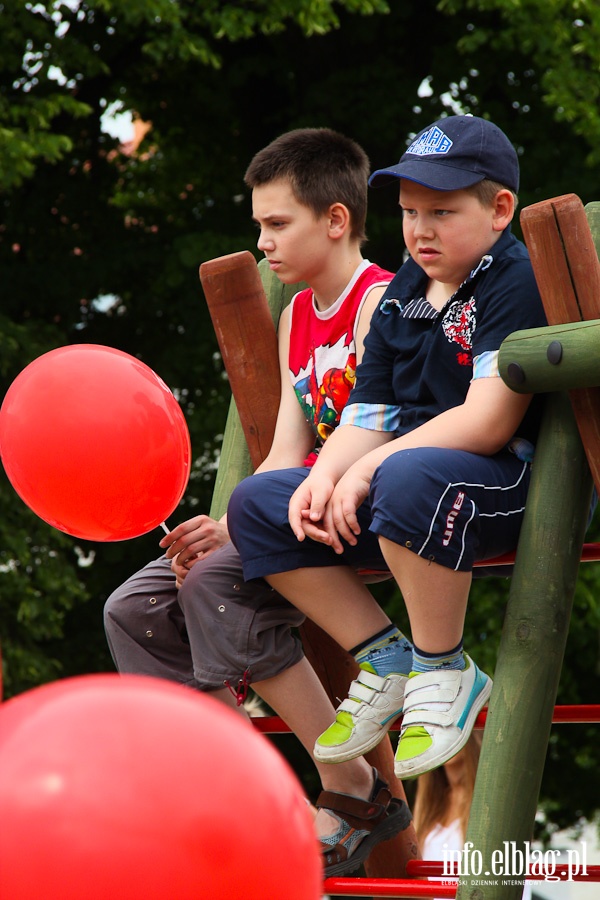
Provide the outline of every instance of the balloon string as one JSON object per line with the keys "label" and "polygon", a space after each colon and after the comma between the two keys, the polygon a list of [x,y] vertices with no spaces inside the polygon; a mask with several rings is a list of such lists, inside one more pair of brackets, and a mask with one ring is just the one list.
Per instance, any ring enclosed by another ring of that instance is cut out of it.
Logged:
{"label": "balloon string", "polygon": [[160,523],[160,527],[164,530],[165,534],[169,534],[170,532],[170,530],[167,525],[166,522],[162,521],[164,522]]}

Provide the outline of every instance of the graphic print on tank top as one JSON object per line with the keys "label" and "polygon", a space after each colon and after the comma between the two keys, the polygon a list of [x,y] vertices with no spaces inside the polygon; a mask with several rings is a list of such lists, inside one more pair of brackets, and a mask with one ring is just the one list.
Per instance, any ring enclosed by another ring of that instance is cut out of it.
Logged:
{"label": "graphic print on tank top", "polygon": [[291,312],[289,370],[295,392],[304,414],[313,429],[319,445],[324,442],[337,425],[355,380],[356,366],[356,324],[366,296],[374,286],[388,284],[393,274],[365,260],[357,269],[345,290],[332,306],[323,311],[317,310],[311,288],[301,291],[293,299]]}

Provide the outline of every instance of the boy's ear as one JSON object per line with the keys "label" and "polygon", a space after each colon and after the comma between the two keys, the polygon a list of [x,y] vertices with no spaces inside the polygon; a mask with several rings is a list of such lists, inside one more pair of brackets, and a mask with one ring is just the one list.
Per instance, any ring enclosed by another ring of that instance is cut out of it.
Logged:
{"label": "boy's ear", "polygon": [[494,202],[494,219],[493,228],[497,231],[503,231],[510,223],[514,217],[515,209],[515,199],[513,193],[507,189],[501,189],[496,195]]}
{"label": "boy's ear", "polygon": [[344,235],[351,226],[349,209],[343,204],[338,202],[331,205],[327,214],[329,222],[329,233],[331,238],[338,239]]}

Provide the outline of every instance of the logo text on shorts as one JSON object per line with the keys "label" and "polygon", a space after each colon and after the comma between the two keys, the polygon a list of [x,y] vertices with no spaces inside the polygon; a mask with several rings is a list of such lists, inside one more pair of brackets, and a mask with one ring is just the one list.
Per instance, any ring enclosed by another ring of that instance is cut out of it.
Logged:
{"label": "logo text on shorts", "polygon": [[448,514],[446,520],[446,528],[444,533],[444,537],[442,542],[444,547],[448,546],[453,535],[454,521],[458,515],[462,507],[465,497],[465,493],[461,491],[457,494],[451,509]]}

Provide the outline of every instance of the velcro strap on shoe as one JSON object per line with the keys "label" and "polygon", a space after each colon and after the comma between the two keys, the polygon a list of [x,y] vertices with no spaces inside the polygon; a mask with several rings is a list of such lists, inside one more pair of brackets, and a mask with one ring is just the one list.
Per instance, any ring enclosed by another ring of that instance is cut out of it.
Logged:
{"label": "velcro strap on shoe", "polygon": [[418,705],[425,703],[453,703],[457,696],[462,682],[462,672],[458,670],[442,670],[430,673],[422,673],[409,679],[406,686],[404,701],[404,708],[405,712]]}
{"label": "velcro strap on shoe", "polygon": [[343,712],[347,712],[356,717],[361,715],[361,711],[367,708],[364,703],[361,702],[352,698],[346,698],[339,706],[336,711],[336,713]]}
{"label": "velcro strap on shoe", "polygon": [[365,689],[380,691],[385,690],[386,684],[386,679],[380,676],[362,669],[355,680],[350,684],[349,695],[351,696],[355,695],[360,696],[364,693]]}
{"label": "velcro strap on shoe", "polygon": [[344,862],[348,859],[348,848],[339,843],[333,846],[322,844],[322,852],[323,864],[326,868]]}
{"label": "velcro strap on shoe", "polygon": [[385,688],[386,678],[370,672],[366,670],[361,670],[359,673],[355,682],[361,683],[375,690],[382,690]]}
{"label": "velcro strap on shoe", "polygon": [[412,725],[437,725],[445,727],[455,724],[453,713],[441,710],[437,710],[429,708],[416,708],[404,714],[402,721],[402,731]]}

